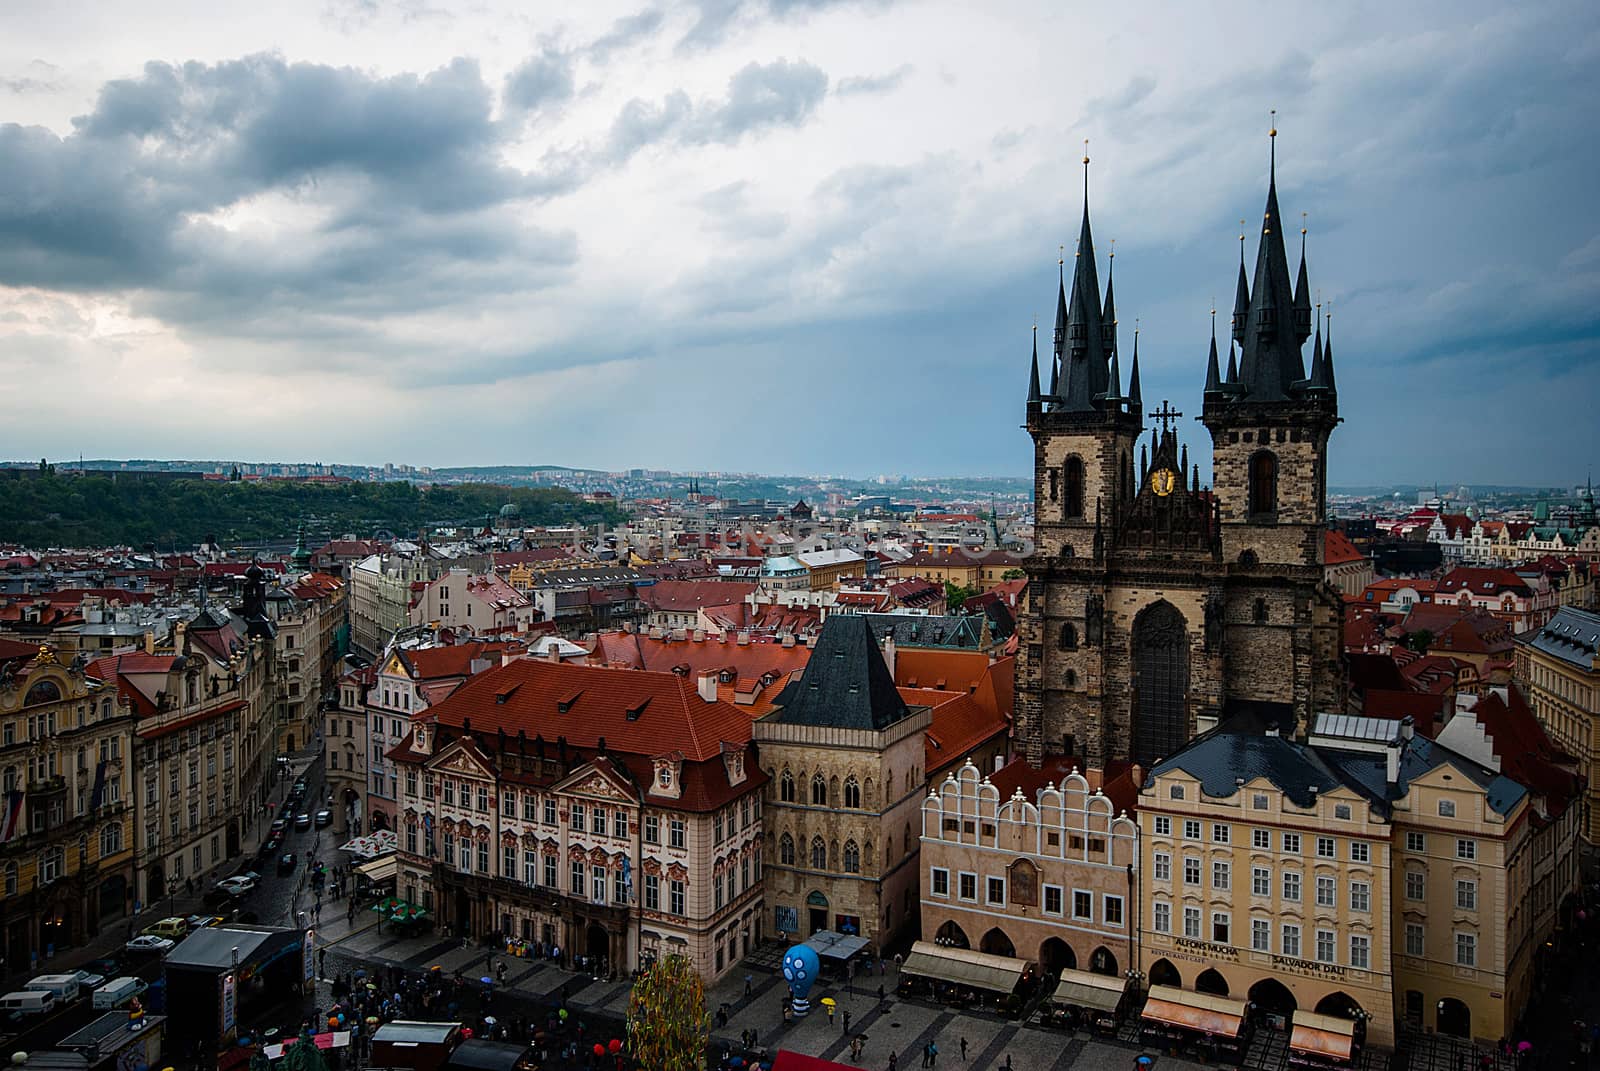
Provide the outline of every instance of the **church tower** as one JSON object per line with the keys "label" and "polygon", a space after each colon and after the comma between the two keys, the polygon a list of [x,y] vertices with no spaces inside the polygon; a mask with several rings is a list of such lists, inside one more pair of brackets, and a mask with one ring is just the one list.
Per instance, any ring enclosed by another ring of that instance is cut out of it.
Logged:
{"label": "church tower", "polygon": [[[1293,705],[1297,727],[1303,731],[1315,711],[1339,709],[1340,606],[1323,588],[1323,537],[1326,515],[1326,463],[1330,436],[1339,421],[1330,337],[1325,344],[1320,314],[1313,317],[1302,227],[1298,276],[1291,282],[1276,184],[1274,128],[1269,183],[1253,277],[1247,277],[1241,236],[1241,257],[1226,378],[1219,373],[1214,349],[1206,374],[1201,420],[1212,436],[1213,484],[1219,514],[1223,556],[1231,573],[1227,617],[1230,649],[1239,653],[1230,663],[1229,695]],[[1306,369],[1302,350],[1313,337],[1310,373]]]}

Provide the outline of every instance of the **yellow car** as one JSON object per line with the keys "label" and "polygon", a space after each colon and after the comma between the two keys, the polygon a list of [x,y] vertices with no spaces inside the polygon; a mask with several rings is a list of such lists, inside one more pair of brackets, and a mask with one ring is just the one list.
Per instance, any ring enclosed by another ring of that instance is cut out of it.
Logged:
{"label": "yellow car", "polygon": [[188,925],[185,919],[180,917],[170,917],[158,921],[142,929],[140,934],[160,937],[175,941],[183,938],[188,933]]}

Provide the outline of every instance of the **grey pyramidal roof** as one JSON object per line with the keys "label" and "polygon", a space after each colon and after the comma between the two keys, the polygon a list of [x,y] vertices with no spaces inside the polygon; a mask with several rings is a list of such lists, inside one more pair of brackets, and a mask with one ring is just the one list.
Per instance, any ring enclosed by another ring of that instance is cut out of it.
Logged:
{"label": "grey pyramidal roof", "polygon": [[866,619],[857,615],[835,615],[828,618],[816,642],[804,673],[791,681],[777,697],[774,719],[784,723],[827,727],[881,731],[910,715],[910,709],[900,696]]}

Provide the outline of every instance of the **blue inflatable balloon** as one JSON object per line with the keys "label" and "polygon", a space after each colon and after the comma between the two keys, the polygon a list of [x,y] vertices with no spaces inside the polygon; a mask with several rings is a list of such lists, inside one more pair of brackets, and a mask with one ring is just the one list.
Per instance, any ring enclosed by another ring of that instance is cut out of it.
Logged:
{"label": "blue inflatable balloon", "polygon": [[794,993],[793,1010],[797,1016],[805,1016],[809,1010],[808,994],[820,971],[820,960],[815,950],[806,944],[793,945],[784,953],[781,963],[782,975]]}

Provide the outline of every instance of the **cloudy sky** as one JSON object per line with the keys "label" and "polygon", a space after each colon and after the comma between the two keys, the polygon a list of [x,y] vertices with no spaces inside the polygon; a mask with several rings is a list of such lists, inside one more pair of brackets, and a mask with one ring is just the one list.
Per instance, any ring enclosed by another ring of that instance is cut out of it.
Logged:
{"label": "cloudy sky", "polygon": [[1058,246],[1076,237],[1088,137],[1094,226],[1102,258],[1114,237],[1123,340],[1139,318],[1145,397],[1197,413],[1213,302],[1231,302],[1241,217],[1258,221],[1265,193],[1269,109],[1278,109],[1279,186],[1286,219],[1307,213],[1312,286],[1332,308],[1344,425],[1334,438],[1333,481],[1581,481],[1600,446],[1600,210],[1594,190],[1600,108],[1600,23],[1589,4],[1102,4],[785,0],[533,4],[478,0],[157,1],[136,6],[63,0],[0,6],[0,457],[219,457],[431,464],[547,463],[825,473],[1022,474],[1032,462],[1022,420],[1031,322],[1052,319]]}

